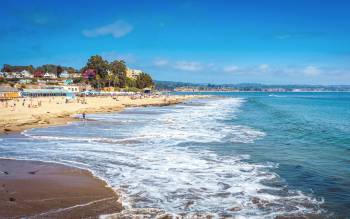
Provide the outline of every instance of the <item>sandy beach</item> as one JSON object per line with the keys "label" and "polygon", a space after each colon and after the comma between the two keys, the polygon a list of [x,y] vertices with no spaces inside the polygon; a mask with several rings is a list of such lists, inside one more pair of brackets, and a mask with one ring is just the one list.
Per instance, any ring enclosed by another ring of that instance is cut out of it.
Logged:
{"label": "sandy beach", "polygon": [[143,97],[138,97],[134,98],[127,96],[110,97],[110,96],[103,97],[82,97],[66,102],[65,97],[49,97],[27,98],[20,98],[18,99],[0,103],[0,133],[18,132],[26,129],[64,124],[75,119],[73,115],[85,113],[112,112],[116,112],[121,110],[126,107],[156,106],[160,106],[174,104],[182,102],[193,97],[194,96],[165,96]]}
{"label": "sandy beach", "polygon": [[0,159],[0,218],[20,218],[24,217],[29,218],[98,218],[99,215],[120,212],[122,208],[121,204],[118,200],[118,196],[104,181],[94,177],[89,171],[70,167],[60,164],[35,161]]}
{"label": "sandy beach", "polygon": [[[122,206],[117,193],[102,180],[95,177],[89,171],[71,167],[60,164],[23,160],[0,159],[0,218],[97,218],[101,215],[117,215],[124,216],[129,215],[122,212]],[[42,127],[64,124],[70,121],[78,120],[73,115],[85,113],[88,120],[88,113],[117,112],[126,107],[161,106],[182,102],[194,96],[166,96],[135,98],[124,96],[120,97],[86,97],[67,102],[64,97],[47,97],[19,99],[0,103],[0,133],[7,133],[16,132],[31,128]],[[134,211],[132,215],[138,215]],[[141,215],[145,215],[144,211]]]}

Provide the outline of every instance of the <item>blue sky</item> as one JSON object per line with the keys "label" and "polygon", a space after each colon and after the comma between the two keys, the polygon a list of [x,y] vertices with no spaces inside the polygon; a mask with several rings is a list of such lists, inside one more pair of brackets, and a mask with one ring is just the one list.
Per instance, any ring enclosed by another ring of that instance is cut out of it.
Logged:
{"label": "blue sky", "polygon": [[80,1],[55,0],[43,1],[0,0],[0,64],[26,65],[57,64],[81,68],[90,56],[98,54],[109,60],[124,59],[130,67],[144,70],[152,75],[155,79],[177,81],[211,83],[241,83],[292,84],[350,84],[350,1],[344,0],[224,0],[208,1],[201,0],[125,1],[94,1],[90,0]]}

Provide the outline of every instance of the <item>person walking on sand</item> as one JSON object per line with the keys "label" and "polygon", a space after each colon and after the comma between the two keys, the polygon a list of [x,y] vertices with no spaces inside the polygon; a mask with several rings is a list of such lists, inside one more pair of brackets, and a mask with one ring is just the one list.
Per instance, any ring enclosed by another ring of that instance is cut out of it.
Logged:
{"label": "person walking on sand", "polygon": [[86,118],[86,117],[85,113],[82,113],[82,117],[84,121]]}

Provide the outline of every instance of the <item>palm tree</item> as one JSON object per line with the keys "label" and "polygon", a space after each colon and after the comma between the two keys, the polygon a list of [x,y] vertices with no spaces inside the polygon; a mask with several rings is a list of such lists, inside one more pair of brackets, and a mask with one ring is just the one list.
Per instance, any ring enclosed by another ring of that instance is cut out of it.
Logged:
{"label": "palm tree", "polygon": [[108,85],[109,88],[111,86],[111,82],[113,79],[113,75],[111,71],[109,71],[107,75]]}
{"label": "palm tree", "polygon": [[101,78],[99,74],[96,75],[97,87],[99,91],[100,88],[100,82]]}
{"label": "palm tree", "polygon": [[114,75],[113,82],[114,87],[116,87],[116,83],[117,85],[119,83],[119,79],[118,75]]}

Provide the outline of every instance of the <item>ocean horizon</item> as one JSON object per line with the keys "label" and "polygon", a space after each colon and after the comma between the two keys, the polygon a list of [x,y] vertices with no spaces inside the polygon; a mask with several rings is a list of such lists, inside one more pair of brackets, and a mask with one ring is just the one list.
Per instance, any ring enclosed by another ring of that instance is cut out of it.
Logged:
{"label": "ocean horizon", "polygon": [[95,175],[106,180],[110,186],[120,191],[123,204],[127,209],[140,208],[158,208],[167,212],[181,215],[212,214],[219,217],[268,218],[280,216],[306,216],[346,218],[350,213],[350,165],[349,161],[350,145],[350,129],[348,121],[350,121],[350,94],[343,92],[311,93],[250,93],[209,92],[212,97],[189,100],[182,104],[162,107],[128,108],[119,113],[107,113],[86,115],[91,121],[72,122],[66,125],[26,130],[21,133],[2,136],[0,140],[0,157],[19,159],[29,159],[56,162],[91,170]]}

